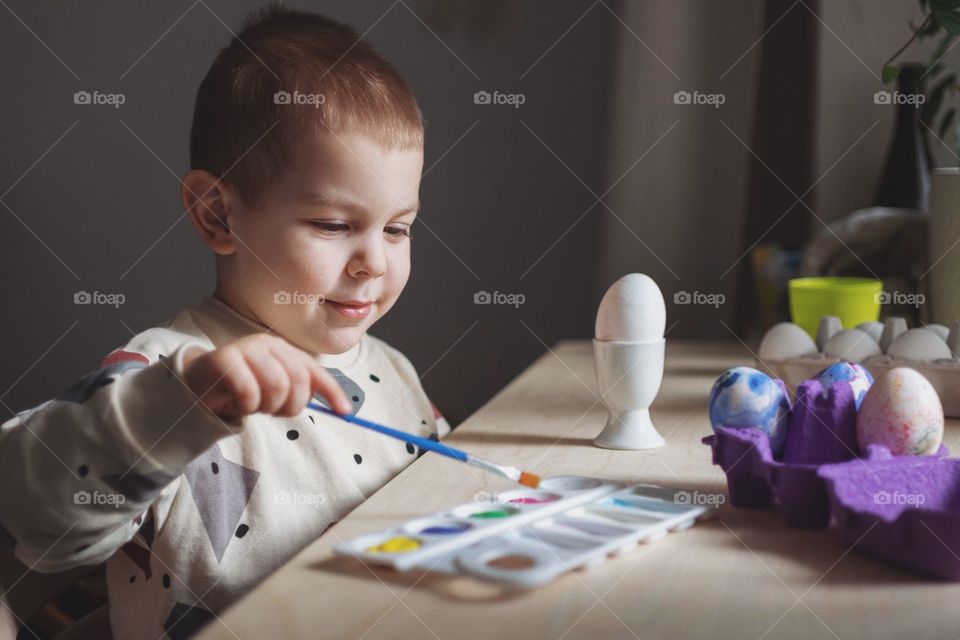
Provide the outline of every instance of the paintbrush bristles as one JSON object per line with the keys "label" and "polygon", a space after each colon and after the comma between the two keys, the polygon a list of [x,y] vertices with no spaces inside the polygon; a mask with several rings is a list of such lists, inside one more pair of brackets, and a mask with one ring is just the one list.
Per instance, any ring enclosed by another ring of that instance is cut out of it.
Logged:
{"label": "paintbrush bristles", "polygon": [[535,489],[539,487],[540,482],[540,478],[536,475],[522,470],[520,478],[518,481],[521,484]]}

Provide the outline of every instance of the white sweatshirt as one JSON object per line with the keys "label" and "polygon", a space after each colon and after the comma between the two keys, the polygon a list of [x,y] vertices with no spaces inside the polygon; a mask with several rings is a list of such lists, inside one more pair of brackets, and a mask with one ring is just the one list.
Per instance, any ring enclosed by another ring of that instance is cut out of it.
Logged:
{"label": "white sweatshirt", "polygon": [[[248,334],[273,332],[210,296],[194,307],[183,308],[167,323],[139,334],[66,392],[0,425],[0,474],[6,489],[0,492],[0,541],[13,546],[16,557],[29,567],[47,572],[106,561],[112,631],[116,638],[185,638],[322,534],[412,462],[420,452],[413,446],[309,409],[290,419],[257,414],[226,424],[199,403],[182,381],[183,354],[190,345],[216,349]],[[339,380],[360,416],[435,440],[450,432],[449,426],[427,397],[410,360],[384,342],[367,334],[344,354],[319,356],[319,361]]]}

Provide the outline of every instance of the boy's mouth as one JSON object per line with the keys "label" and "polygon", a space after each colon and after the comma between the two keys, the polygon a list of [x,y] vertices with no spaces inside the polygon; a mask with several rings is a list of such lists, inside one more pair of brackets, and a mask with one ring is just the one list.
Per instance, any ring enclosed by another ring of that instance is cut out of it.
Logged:
{"label": "boy's mouth", "polygon": [[340,302],[327,299],[324,304],[329,305],[344,317],[352,319],[364,319],[369,315],[372,309],[373,301],[369,301],[349,300]]}

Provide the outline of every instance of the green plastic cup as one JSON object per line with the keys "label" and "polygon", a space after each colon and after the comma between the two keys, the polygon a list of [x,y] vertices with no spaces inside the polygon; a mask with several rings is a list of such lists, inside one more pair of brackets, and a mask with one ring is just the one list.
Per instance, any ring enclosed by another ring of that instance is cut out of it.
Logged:
{"label": "green plastic cup", "polygon": [[808,277],[789,280],[788,284],[789,304],[792,321],[806,331],[815,340],[821,317],[826,315],[839,316],[843,328],[851,328],[863,322],[877,321],[880,315],[881,305],[882,281],[868,278],[844,277]]}

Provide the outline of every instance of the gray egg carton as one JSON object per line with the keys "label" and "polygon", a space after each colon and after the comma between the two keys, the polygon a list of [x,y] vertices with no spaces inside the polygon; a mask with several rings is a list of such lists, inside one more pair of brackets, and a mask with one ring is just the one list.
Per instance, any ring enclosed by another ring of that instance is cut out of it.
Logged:
{"label": "gray egg carton", "polygon": [[816,353],[781,359],[757,357],[757,368],[774,378],[783,380],[788,390],[796,389],[801,382],[812,378],[824,368],[841,360],[857,362],[866,368],[875,379],[894,368],[909,367],[919,372],[931,383],[941,400],[945,416],[960,419],[960,348],[960,321],[955,321],[949,330],[939,325],[931,325],[920,330],[928,330],[944,342],[945,350],[938,347],[939,355],[948,356],[925,360],[910,354],[908,340],[896,342],[908,332],[906,321],[902,318],[887,318],[880,333],[876,353],[864,358],[851,358],[835,351],[824,353],[828,342],[841,330],[840,319],[833,316],[823,316],[820,323],[816,343]]}

